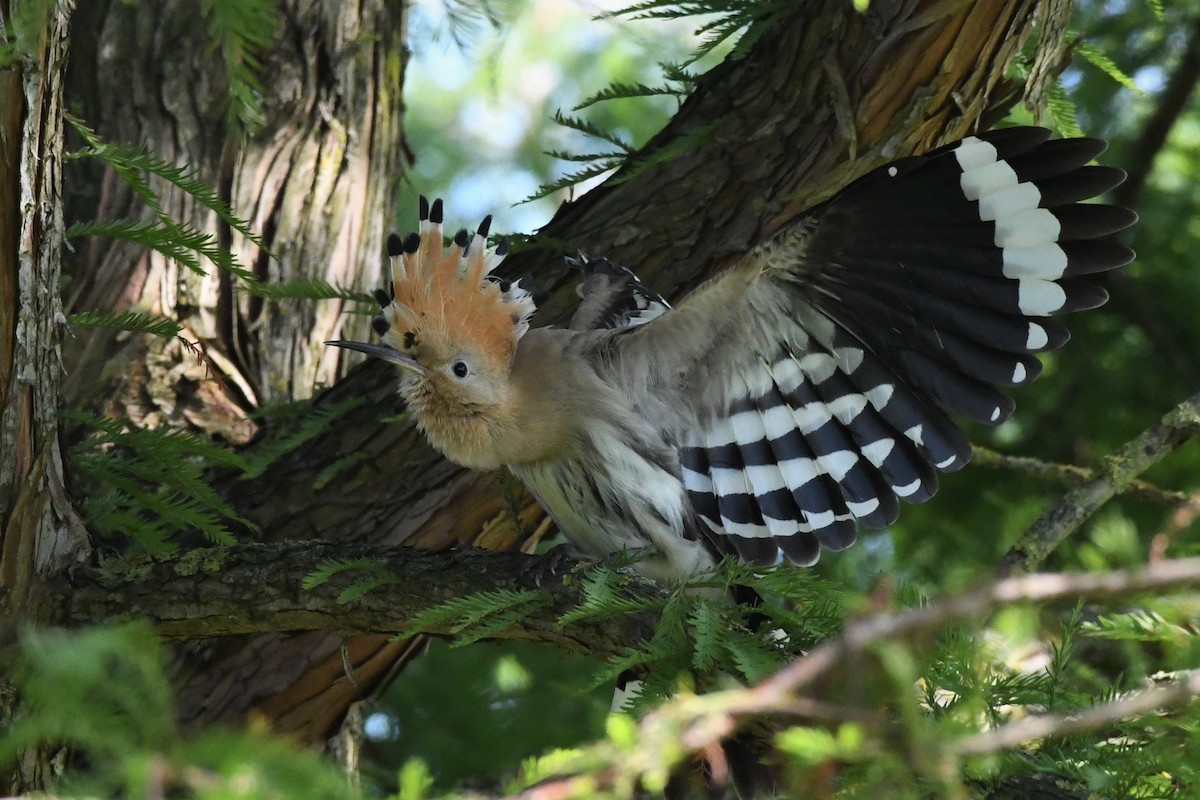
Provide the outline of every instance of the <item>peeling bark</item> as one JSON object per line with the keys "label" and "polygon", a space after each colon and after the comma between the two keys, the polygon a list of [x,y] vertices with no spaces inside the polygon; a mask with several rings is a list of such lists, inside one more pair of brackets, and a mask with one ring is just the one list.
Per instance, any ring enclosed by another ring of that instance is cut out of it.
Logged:
{"label": "peeling bark", "polygon": [[[50,11],[44,29],[29,32],[30,41],[18,64],[0,71],[0,209],[0,345],[0,653],[13,646],[16,621],[45,622],[48,613],[41,590],[44,581],[91,554],[86,533],[67,496],[58,427],[62,370],[59,348],[64,318],[58,294],[64,226],[61,201],[63,153],[62,141],[63,69],[68,47],[69,3]],[[49,746],[23,751],[10,772],[1,778],[6,794],[42,788],[53,778],[55,751]],[[0,674],[0,724],[10,718],[18,701]],[[0,3],[0,17],[7,37],[19,2]]]}

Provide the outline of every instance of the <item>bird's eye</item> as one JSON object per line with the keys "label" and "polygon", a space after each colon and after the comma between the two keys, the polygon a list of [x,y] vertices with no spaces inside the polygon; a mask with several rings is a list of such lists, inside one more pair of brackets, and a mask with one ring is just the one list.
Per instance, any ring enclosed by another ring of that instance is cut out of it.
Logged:
{"label": "bird's eye", "polygon": [[460,360],[453,363],[452,367],[452,371],[455,376],[459,378],[465,378],[469,373],[469,369],[466,363]]}

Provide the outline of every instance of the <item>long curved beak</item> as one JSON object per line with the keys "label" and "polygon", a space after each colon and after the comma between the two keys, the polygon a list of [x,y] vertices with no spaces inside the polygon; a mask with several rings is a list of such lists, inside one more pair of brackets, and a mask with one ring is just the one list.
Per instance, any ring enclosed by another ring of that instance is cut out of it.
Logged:
{"label": "long curved beak", "polygon": [[338,347],[361,352],[414,372],[420,375],[424,375],[426,371],[414,358],[387,345],[379,345],[347,340],[331,340],[323,342],[325,345]]}

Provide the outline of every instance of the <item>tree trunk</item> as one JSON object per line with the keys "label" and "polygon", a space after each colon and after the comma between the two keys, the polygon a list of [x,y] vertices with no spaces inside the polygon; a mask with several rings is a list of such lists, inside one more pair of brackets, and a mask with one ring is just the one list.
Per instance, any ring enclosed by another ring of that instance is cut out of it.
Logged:
{"label": "tree trunk", "polygon": [[[29,32],[16,64],[0,71],[0,236],[0,612],[0,654],[13,647],[18,622],[43,622],[53,611],[40,602],[42,583],[90,554],[86,531],[68,500],[58,426],[62,369],[60,344],[64,318],[58,293],[64,228],[61,198],[63,155],[62,137],[63,69],[67,57],[69,4],[49,10],[45,25]],[[25,751],[4,781],[6,795],[43,787],[52,777],[55,753],[47,747]],[[17,0],[0,3],[0,15],[7,40],[14,35],[14,16],[27,12]],[[14,713],[17,700],[0,675],[0,727]]]}
{"label": "tree trunk", "polygon": [[[775,19],[745,54],[707,73],[673,120],[619,177],[562,208],[540,237],[632,265],[650,285],[675,296],[730,264],[801,211],[878,163],[964,135],[1010,96],[1005,71],[1031,30],[1042,31],[1038,52],[1054,64],[1069,6],[1065,0],[876,0],[864,16],[843,0],[817,0]],[[119,2],[93,2],[78,10],[68,95],[82,104],[84,119],[110,141],[141,142],[166,162],[192,166],[259,230],[277,262],[170,187],[158,186],[170,215],[213,233],[265,282],[314,277],[365,290],[378,283],[381,237],[399,164],[403,22],[396,4],[287,0],[263,74],[268,77],[267,127],[242,144],[226,123],[221,70],[212,66],[200,17],[190,5],[155,0],[132,9]],[[187,340],[199,342],[221,379],[212,382],[180,341],[158,344],[104,335],[82,337],[70,347],[67,402],[130,418],[140,425],[172,425],[202,430],[253,450],[264,447],[259,423],[249,415],[264,403],[305,398],[337,375],[339,353],[321,348],[324,338],[365,336],[362,321],[347,322],[339,303],[276,302],[247,297],[227,275],[198,276],[155,254],[95,240],[80,247],[69,296],[71,310],[153,309],[183,321]],[[390,367],[364,364],[313,402],[331,414],[326,432],[279,457],[259,478],[218,480],[223,495],[262,529],[264,542],[296,539],[432,547],[468,542],[499,549],[515,549],[545,531],[540,510],[500,475],[478,475],[453,467],[431,451],[411,424],[380,422],[399,410]],[[235,719],[254,713],[300,738],[323,742],[359,694],[372,691],[410,646],[380,637],[273,633],[198,642],[186,649],[181,710],[190,720]],[[575,282],[555,249],[526,251],[505,263],[507,276],[530,274],[543,303],[539,323],[561,322],[573,307]],[[72,218],[149,217],[123,185],[94,167],[66,198]],[[330,482],[321,474],[349,454],[355,459]],[[245,586],[246,604],[253,605],[255,586]]]}

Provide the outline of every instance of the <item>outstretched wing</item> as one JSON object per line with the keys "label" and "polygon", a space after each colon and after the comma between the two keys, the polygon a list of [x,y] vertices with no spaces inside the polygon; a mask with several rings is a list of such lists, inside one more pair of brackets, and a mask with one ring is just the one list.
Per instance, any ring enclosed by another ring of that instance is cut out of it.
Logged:
{"label": "outstretched wing", "polygon": [[1085,276],[1129,263],[1134,253],[1109,237],[1137,219],[1126,209],[1080,202],[1120,184],[1125,174],[1116,168],[1087,165],[1106,145],[1095,139],[1048,140],[1049,132],[1038,128],[1011,128],[974,136],[919,157],[904,159],[871,172],[752,253],[730,273],[698,290],[676,309],[613,339],[606,357],[616,379],[656,396],[657,424],[679,435],[684,486],[698,515],[748,562],[813,564],[822,546],[836,551],[853,543],[858,523],[876,529],[896,520],[900,499],[921,503],[937,490],[937,472],[957,470],[970,459],[970,445],[949,414],[998,425],[1014,407],[999,387],[1031,383],[1042,367],[1034,354],[1063,345],[1069,333],[1049,316],[1099,306],[1107,294]]}

